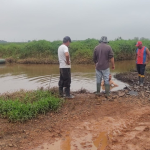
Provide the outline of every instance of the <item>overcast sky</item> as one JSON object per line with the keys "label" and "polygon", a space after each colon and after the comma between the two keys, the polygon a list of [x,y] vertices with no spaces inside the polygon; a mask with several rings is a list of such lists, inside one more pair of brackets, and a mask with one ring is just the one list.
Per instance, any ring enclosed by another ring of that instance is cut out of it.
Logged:
{"label": "overcast sky", "polygon": [[120,36],[125,39],[129,39],[136,37],[143,37],[150,38],[150,0],[0,0],[0,40],[12,41],[15,42],[19,41],[38,40],[43,39],[52,41],[57,40],[62,40],[63,37],[67,35],[71,37],[72,40],[80,40],[89,38],[93,38],[100,39],[101,36],[107,36],[110,41]]}

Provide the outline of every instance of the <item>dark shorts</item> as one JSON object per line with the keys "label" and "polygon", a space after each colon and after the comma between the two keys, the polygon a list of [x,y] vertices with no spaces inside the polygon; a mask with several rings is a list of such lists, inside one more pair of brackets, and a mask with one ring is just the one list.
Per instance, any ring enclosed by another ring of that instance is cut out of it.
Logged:
{"label": "dark shorts", "polygon": [[59,87],[65,87],[69,88],[71,83],[71,69],[69,68],[60,68],[60,75],[59,84],[58,82]]}
{"label": "dark shorts", "polygon": [[136,66],[137,68],[137,72],[138,70],[139,75],[144,75],[145,71],[146,64],[137,64]]}

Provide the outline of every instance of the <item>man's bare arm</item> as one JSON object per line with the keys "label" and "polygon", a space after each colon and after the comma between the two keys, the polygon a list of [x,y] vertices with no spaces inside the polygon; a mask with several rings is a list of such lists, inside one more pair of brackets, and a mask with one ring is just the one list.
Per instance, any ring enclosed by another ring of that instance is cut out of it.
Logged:
{"label": "man's bare arm", "polygon": [[65,52],[66,60],[66,64],[69,65],[70,65],[69,57],[69,53],[67,52]]}
{"label": "man's bare arm", "polygon": [[117,87],[119,86],[113,82],[115,81],[111,81],[111,85],[112,84]]}
{"label": "man's bare arm", "polygon": [[115,69],[114,57],[113,56],[110,60],[112,65],[112,69]]}
{"label": "man's bare arm", "polygon": [[150,53],[148,48],[146,48],[146,55],[147,55],[145,64],[149,64],[148,63],[150,60]]}

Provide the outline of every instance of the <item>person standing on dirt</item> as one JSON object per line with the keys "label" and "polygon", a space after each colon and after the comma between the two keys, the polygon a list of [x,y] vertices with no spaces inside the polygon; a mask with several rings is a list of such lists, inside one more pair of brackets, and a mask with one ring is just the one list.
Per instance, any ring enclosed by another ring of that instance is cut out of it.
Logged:
{"label": "person standing on dirt", "polygon": [[136,65],[139,76],[139,85],[142,86],[143,86],[143,84],[145,76],[144,76],[146,64],[148,64],[150,57],[150,53],[148,48],[144,46],[143,46],[141,41],[138,41],[136,45],[137,48],[136,53]]}
{"label": "person standing on dirt", "polygon": [[103,77],[105,85],[105,89],[106,97],[110,96],[109,95],[110,89],[109,78],[110,72],[109,65],[109,61],[111,61],[112,69],[115,69],[114,56],[112,49],[108,44],[107,46],[108,40],[107,42],[107,38],[106,36],[102,36],[100,42],[101,43],[97,46],[95,48],[93,56],[93,60],[95,64],[96,71],[97,87],[97,92],[95,93],[100,94],[102,77]]}
{"label": "person standing on dirt", "polygon": [[60,71],[60,77],[58,85],[59,85],[59,93],[62,98],[63,96],[63,89],[65,86],[65,92],[66,98],[74,98],[74,96],[70,94],[70,90],[71,78],[71,67],[70,56],[68,46],[69,46],[71,42],[71,38],[68,36],[67,36],[63,38],[63,43],[60,47],[59,45],[58,52],[59,65]]}

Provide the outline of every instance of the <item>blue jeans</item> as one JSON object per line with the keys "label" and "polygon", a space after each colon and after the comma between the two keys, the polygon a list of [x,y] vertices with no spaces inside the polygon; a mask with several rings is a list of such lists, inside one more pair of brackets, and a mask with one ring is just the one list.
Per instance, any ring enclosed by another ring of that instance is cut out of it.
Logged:
{"label": "blue jeans", "polygon": [[105,84],[109,84],[109,80],[110,70],[109,68],[105,70],[96,70],[96,75],[97,83],[101,83],[102,79],[103,76],[104,82]]}

